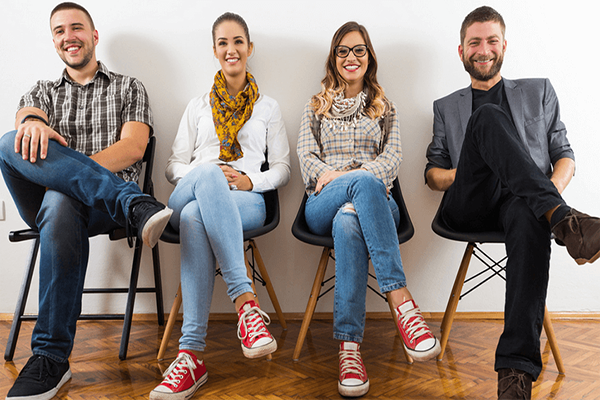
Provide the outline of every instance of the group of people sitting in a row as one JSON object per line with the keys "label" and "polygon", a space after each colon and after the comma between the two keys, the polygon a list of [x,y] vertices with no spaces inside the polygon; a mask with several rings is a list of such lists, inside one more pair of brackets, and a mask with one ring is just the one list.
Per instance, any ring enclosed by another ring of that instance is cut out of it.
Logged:
{"label": "group of people sitting in a row", "polygon": [[[263,226],[266,215],[263,193],[286,185],[291,175],[288,139],[278,102],[262,93],[246,64],[254,49],[246,23],[238,14],[224,13],[212,26],[213,52],[221,67],[209,92],[192,100],[183,114],[166,168],[166,178],[175,186],[167,207],[141,192],[136,182],[153,122],[146,92],[139,80],[109,71],[95,56],[98,33],[88,12],[76,3],[61,3],[52,11],[50,21],[55,48],[67,67],[57,81],[40,81],[21,98],[14,129],[0,139],[0,169],[24,222],[41,233],[39,317],[32,335],[32,354],[6,399],[51,399],[71,376],[68,359],[73,345],[89,251],[88,238],[122,225],[152,248],[168,223],[179,233],[181,245],[181,276],[184,317],[178,355],[164,374],[164,379],[150,394],[150,399],[189,399],[209,377],[203,360],[216,265],[220,267],[229,295],[239,316],[238,335],[244,356],[255,359],[275,352],[278,344],[266,327],[270,319],[258,306],[244,262],[243,232]],[[600,221],[567,206],[561,195],[574,173],[574,157],[559,115],[558,99],[548,79],[507,80],[499,75],[506,48],[505,25],[501,15],[488,6],[471,11],[462,24],[459,54],[473,85],[434,102],[434,136],[427,150],[426,183],[434,190],[446,191],[442,207],[443,220],[455,230],[503,230],[508,254],[505,325],[496,353],[499,398],[530,398],[532,383],[541,372],[540,338],[548,279],[551,233],[579,264],[596,261],[600,253]],[[344,396],[363,396],[369,389],[369,378],[359,350],[364,334],[367,279],[370,259],[380,288],[392,304],[406,351],[417,362],[438,356],[441,347],[408,289],[398,244],[399,209],[390,191],[399,173],[401,146],[397,108],[377,82],[377,55],[365,27],[351,21],[338,28],[332,39],[320,91],[304,107],[296,150],[308,197],[304,212],[311,232],[334,237],[336,276],[333,330],[339,345],[339,393]]]}

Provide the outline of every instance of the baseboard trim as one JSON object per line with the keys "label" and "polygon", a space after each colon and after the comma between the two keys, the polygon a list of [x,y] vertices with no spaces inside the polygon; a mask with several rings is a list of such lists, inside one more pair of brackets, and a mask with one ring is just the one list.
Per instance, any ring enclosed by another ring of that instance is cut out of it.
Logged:
{"label": "baseboard trim", "polygon": [[[600,320],[600,312],[550,312],[550,315],[553,320]],[[457,312],[455,315],[455,320],[504,320],[504,312]],[[237,315],[233,313],[210,313],[210,320],[222,321],[227,320],[237,321]],[[390,312],[367,312],[366,318],[375,320],[392,319]],[[422,312],[423,316],[428,320],[441,321],[444,314],[443,312]],[[313,314],[313,319],[318,320],[333,320],[333,312],[322,312]],[[300,321],[304,318],[304,313],[284,313],[284,318],[288,321]],[[277,316],[273,313],[270,313],[271,320],[277,322]],[[179,314],[177,320],[182,320],[182,314]]]}
{"label": "baseboard trim", "polygon": [[[600,320],[600,312],[550,312],[550,315],[553,320]],[[455,315],[455,320],[503,320],[503,312],[457,312]],[[237,321],[237,314],[233,313],[210,313],[210,320],[215,321]],[[367,312],[366,318],[374,320],[391,319],[391,314],[388,312]],[[157,314],[133,314],[133,321],[151,321],[157,319]],[[443,318],[443,312],[423,312],[423,316],[428,320],[439,321]],[[313,320],[333,320],[333,312],[320,312],[313,315]],[[300,321],[304,318],[304,313],[284,313],[284,318],[288,321]],[[13,317],[13,313],[0,313],[0,321],[12,321]],[[274,312],[269,314],[273,321],[277,323],[277,317]],[[182,314],[178,314],[177,321],[182,321]],[[169,318],[166,312],[165,320]]]}

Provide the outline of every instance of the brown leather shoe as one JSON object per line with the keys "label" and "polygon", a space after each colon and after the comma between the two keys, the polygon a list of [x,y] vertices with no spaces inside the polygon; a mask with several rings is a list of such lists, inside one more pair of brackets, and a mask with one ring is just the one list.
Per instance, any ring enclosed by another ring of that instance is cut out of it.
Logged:
{"label": "brown leather shoe", "polygon": [[551,229],[558,241],[562,242],[567,248],[568,253],[572,256],[579,265],[585,264],[587,262],[591,263],[597,260],[600,256],[600,218],[590,216],[573,209]]}
{"label": "brown leather shoe", "polygon": [[524,399],[531,400],[532,384],[532,377],[530,374],[520,370],[511,368],[509,369],[498,369],[498,399],[517,399],[519,400]]}

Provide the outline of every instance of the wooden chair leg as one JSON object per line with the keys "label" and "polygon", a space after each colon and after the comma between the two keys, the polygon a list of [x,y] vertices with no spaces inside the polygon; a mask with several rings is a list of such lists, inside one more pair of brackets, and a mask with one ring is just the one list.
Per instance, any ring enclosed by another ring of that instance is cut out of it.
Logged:
{"label": "wooden chair leg", "polygon": [[[398,326],[398,320],[396,312],[392,304],[391,299],[390,292],[386,293],[387,301],[388,304],[395,324],[396,329],[401,340],[404,343],[403,339]],[[404,352],[404,353],[407,360],[408,364],[413,364],[413,360],[406,350],[406,349],[403,343],[402,347]]]}
{"label": "wooden chair leg", "polygon": [[555,360],[559,374],[563,375],[565,374],[565,370],[562,358],[560,352],[555,334],[550,316],[546,306],[543,325],[552,351],[553,356]]}
{"label": "wooden chair leg", "polygon": [[474,248],[474,244],[470,242],[467,246],[457,274],[442,322],[441,328],[442,334],[440,342],[441,347],[441,351],[437,358],[438,362],[442,360],[448,340],[454,318],[460,297],[460,296],[471,258]]}
{"label": "wooden chair leg", "polygon": [[331,249],[326,247],[325,246],[322,253],[313,285],[304,316],[300,331],[293,354],[293,360],[298,361],[301,350],[306,337],[311,320],[314,313],[327,267]]}
{"label": "wooden chair leg", "polygon": [[258,267],[261,275],[265,282],[265,285],[271,301],[275,310],[281,325],[284,330],[287,330],[287,325],[279,303],[273,287],[269,276],[264,264],[263,260],[257,247],[254,240],[249,240],[249,244],[252,248],[255,260]]}
{"label": "wooden chair leg", "polygon": [[181,285],[180,283],[173,303],[163,335],[157,358],[159,360],[163,360],[166,351],[179,310],[181,306],[182,301],[181,292]]}

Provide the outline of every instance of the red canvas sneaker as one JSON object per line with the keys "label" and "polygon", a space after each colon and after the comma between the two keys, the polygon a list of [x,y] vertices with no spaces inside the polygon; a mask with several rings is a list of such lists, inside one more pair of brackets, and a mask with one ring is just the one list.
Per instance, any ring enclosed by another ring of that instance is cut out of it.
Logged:
{"label": "red canvas sneaker", "polygon": [[339,372],[338,391],[342,396],[353,397],[358,397],[367,393],[369,389],[369,382],[365,367],[362,360],[360,352],[359,344],[355,342],[340,342],[339,359]]}
{"label": "red canvas sneaker", "polygon": [[185,350],[180,350],[178,356],[165,372],[163,375],[166,378],[150,393],[149,400],[178,400],[189,399],[198,389],[202,385],[207,381],[208,376],[206,368],[203,361],[198,361],[196,357],[192,352]]}
{"label": "red canvas sneaker", "polygon": [[396,312],[398,319],[398,326],[402,336],[405,348],[410,356],[417,361],[424,361],[432,358],[436,356],[442,351],[438,340],[433,334],[426,323],[419,309],[413,300],[407,300],[396,308]]}
{"label": "red canvas sneaker", "polygon": [[251,300],[243,304],[239,311],[238,320],[238,337],[241,341],[241,346],[245,357],[250,358],[258,358],[272,353],[277,350],[277,343],[265,326],[271,323],[268,315],[259,308],[255,301]]}

